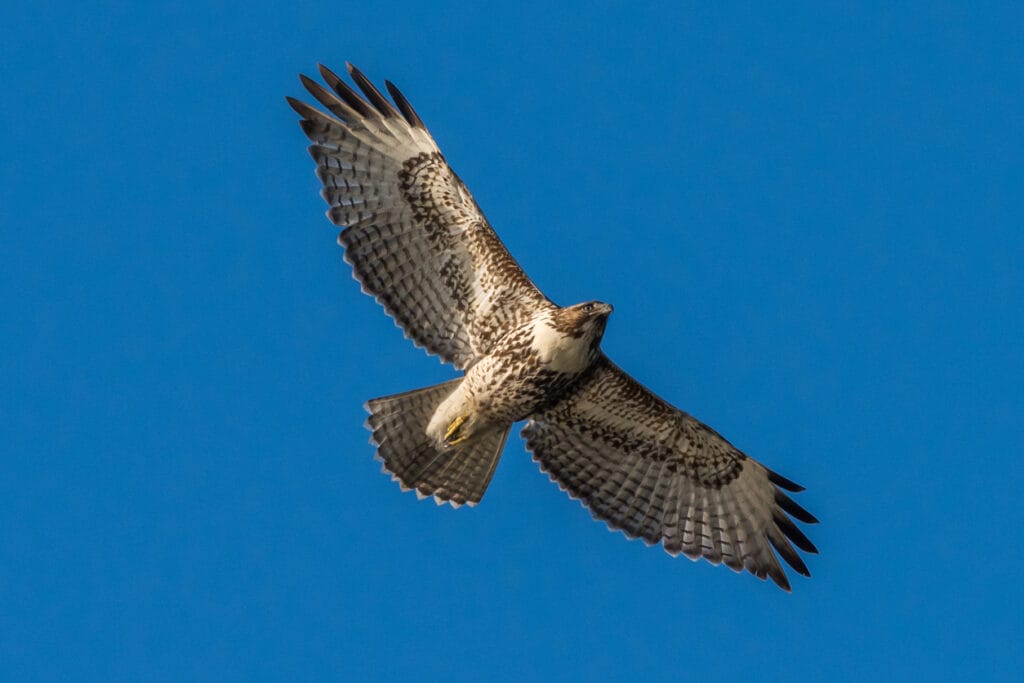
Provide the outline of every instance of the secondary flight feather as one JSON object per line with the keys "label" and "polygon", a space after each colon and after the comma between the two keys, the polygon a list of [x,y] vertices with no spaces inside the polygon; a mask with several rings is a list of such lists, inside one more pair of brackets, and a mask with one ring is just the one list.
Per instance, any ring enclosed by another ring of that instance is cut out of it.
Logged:
{"label": "secondary flight feather", "polygon": [[385,82],[391,101],[351,64],[347,70],[358,92],[328,68],[319,67],[326,87],[302,75],[302,84],[326,111],[288,97],[307,136],[331,222],[344,228],[337,239],[365,292],[375,297],[414,343],[466,373],[444,384],[368,401],[369,423],[382,465],[404,489],[457,506],[478,504],[488,487],[512,424],[527,419],[522,433],[536,462],[559,486],[611,527],[650,544],[661,543],[668,552],[744,570],[791,590],[779,557],[800,574],[810,574],[798,551],[818,552],[793,520],[814,524],[817,520],[783,491],[798,492],[803,488],[745,455],[712,429],[653,394],[610,361],[599,347],[612,306],[595,300],[561,308],[541,293],[507,251],[459,177],[453,172],[411,104],[392,83]]}

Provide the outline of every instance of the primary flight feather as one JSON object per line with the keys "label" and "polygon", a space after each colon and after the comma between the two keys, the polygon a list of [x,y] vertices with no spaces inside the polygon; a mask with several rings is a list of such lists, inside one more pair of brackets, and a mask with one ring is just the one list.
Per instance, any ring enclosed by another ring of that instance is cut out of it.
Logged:
{"label": "primary flight feather", "polygon": [[542,470],[608,526],[693,559],[700,557],[766,578],[788,591],[791,587],[775,553],[801,575],[810,573],[794,546],[808,553],[818,552],[791,518],[810,524],[818,521],[784,492],[803,489],[743,454],[712,429],[659,398],[611,362],[599,347],[612,306],[593,301],[560,308],[539,291],[504,247],[465,186],[446,161],[419,116],[394,85],[386,83],[391,102],[359,71],[349,64],[348,71],[361,94],[324,66],[319,69],[329,89],[302,75],[302,83],[327,112],[288,97],[308,138],[331,222],[344,228],[337,239],[364,290],[376,298],[416,344],[466,373],[460,378],[435,386],[368,401],[369,422],[383,467],[407,490],[455,505],[479,503],[489,484],[512,424],[527,419],[522,435]]}

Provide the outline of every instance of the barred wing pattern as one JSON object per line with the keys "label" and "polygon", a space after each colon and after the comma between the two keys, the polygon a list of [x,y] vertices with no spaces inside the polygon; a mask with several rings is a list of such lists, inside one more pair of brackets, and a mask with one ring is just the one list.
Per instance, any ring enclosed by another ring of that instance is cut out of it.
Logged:
{"label": "barred wing pattern", "polygon": [[787,515],[806,523],[817,523],[816,519],[779,489],[801,491],[799,486],[750,459],[712,429],[660,399],[603,356],[572,393],[533,418],[521,432],[529,449],[542,469],[572,497],[580,500],[598,518],[632,538],[641,538],[651,545],[661,542],[670,555],[682,553],[695,560],[702,556],[714,564],[724,563],[737,572],[744,569],[762,579],[769,577],[785,591],[791,588],[772,548],[797,572],[808,577],[810,572],[790,542],[810,554],[818,551]]}
{"label": "barred wing pattern", "polygon": [[301,127],[313,143],[308,149],[316,164],[331,222],[346,227],[337,239],[364,290],[375,297],[415,343],[462,370],[487,352],[502,332],[527,320],[540,307],[554,307],[521,270],[488,223],[464,184],[448,165],[417,113],[392,83],[385,83],[398,109],[360,72],[349,64],[348,71],[364,98],[324,66],[319,69],[331,91],[302,75],[303,85],[331,114],[289,97],[288,102],[302,116]]}

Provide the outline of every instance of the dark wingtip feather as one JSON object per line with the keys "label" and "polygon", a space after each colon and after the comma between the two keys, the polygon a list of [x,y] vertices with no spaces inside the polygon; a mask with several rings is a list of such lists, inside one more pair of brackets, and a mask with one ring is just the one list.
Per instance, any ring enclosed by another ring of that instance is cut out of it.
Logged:
{"label": "dark wingtip feather", "polygon": [[374,118],[376,115],[372,108],[349,86],[336,74],[331,70],[322,64],[318,64],[318,68],[325,81],[346,104],[364,117]]}
{"label": "dark wingtip feather", "polygon": [[307,119],[311,118],[311,115],[315,114],[315,109],[309,105],[302,101],[287,95],[285,98],[287,103],[301,116]]}
{"label": "dark wingtip feather", "polygon": [[426,127],[409,102],[394,84],[386,80],[385,85],[387,90],[399,108],[408,123],[413,126],[418,128],[425,129]]}
{"label": "dark wingtip feather", "polygon": [[310,94],[323,104],[327,104],[322,100],[323,93],[327,92],[320,84],[304,74],[300,74],[299,77],[300,81]]}
{"label": "dark wingtip feather", "polygon": [[768,533],[768,540],[782,558],[798,573],[806,577],[810,577],[810,572],[806,565],[797,553],[785,538],[774,533]]}
{"label": "dark wingtip feather", "polygon": [[[789,581],[784,571],[780,568],[776,568],[767,572],[767,576],[781,589],[788,593],[793,592]],[[759,578],[765,578],[764,576]]]}
{"label": "dark wingtip feather", "polygon": [[300,74],[300,80],[309,93],[319,102],[336,116],[343,121],[350,120],[353,116],[353,112],[345,108],[341,102],[319,83],[304,75]]}
{"label": "dark wingtip feather", "polygon": [[383,95],[364,74],[350,63],[346,62],[347,69],[353,80],[373,106],[378,110],[381,115],[387,118],[397,117],[399,114]]}
{"label": "dark wingtip feather", "polygon": [[321,75],[327,83],[333,87],[333,82],[341,82],[340,77],[328,67],[321,63],[317,63],[317,67]]}
{"label": "dark wingtip feather", "polygon": [[776,485],[791,492],[800,492],[805,490],[805,488],[773,471],[768,470],[768,476],[770,481]]}
{"label": "dark wingtip feather", "polygon": [[774,499],[777,505],[791,516],[802,522],[810,524],[816,524],[819,520],[805,509],[780,490],[776,489]]}
{"label": "dark wingtip feather", "polygon": [[790,520],[783,515],[775,515],[773,519],[777,527],[784,533],[787,538],[798,546],[802,550],[809,553],[817,554],[818,550],[800,529]]}

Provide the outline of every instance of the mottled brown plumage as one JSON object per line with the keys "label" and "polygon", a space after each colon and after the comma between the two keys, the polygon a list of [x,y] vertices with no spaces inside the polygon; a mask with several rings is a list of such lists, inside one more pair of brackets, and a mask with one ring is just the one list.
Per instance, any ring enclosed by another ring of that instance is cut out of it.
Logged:
{"label": "mottled brown plumage", "polygon": [[467,189],[448,164],[407,99],[390,83],[386,84],[395,106],[356,68],[348,68],[363,97],[327,68],[319,69],[330,90],[303,76],[302,82],[330,115],[289,97],[309,138],[330,220],[343,228],[338,240],[364,291],[375,297],[415,343],[466,373],[461,379],[368,402],[369,426],[385,469],[406,489],[455,505],[479,503],[491,479],[512,423],[528,419],[522,435],[542,470],[611,527],[666,549],[770,578],[787,591],[790,586],[775,553],[799,573],[810,575],[793,545],[812,554],[815,548],[789,517],[811,524],[817,520],[782,491],[802,489],[743,454],[710,428],[656,396],[606,359],[599,346],[612,307],[596,301],[559,308],[536,288],[501,243]]}

